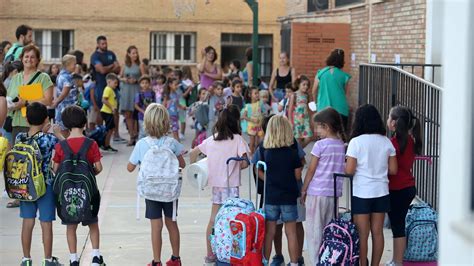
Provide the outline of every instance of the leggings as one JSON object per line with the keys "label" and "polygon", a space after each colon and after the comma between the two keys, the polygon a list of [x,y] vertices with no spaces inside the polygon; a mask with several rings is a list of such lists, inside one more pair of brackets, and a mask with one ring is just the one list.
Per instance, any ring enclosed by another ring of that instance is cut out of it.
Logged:
{"label": "leggings", "polygon": [[391,227],[393,235],[393,238],[405,237],[405,219],[410,205],[416,194],[416,189],[414,186],[398,190],[390,190],[390,198],[391,210],[388,214],[390,219]]}

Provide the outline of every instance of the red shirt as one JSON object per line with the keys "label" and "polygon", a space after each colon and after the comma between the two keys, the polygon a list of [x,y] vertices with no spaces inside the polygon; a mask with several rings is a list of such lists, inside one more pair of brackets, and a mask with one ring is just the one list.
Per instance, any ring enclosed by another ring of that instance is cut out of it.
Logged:
{"label": "red shirt", "polygon": [[396,175],[389,175],[389,190],[399,190],[410,187],[415,186],[415,181],[412,173],[412,169],[415,158],[414,147],[414,141],[411,136],[408,139],[407,145],[403,154],[401,154],[400,147],[396,138],[391,138],[392,143],[396,150],[396,154],[398,166],[398,171]]}
{"label": "red shirt", "polygon": [[[89,150],[88,151],[86,156],[88,161],[92,164],[99,162],[101,160],[101,156],[98,145],[94,140]],[[67,142],[71,149],[74,153],[78,153],[85,139],[85,137],[78,137],[76,138],[69,138],[68,137]],[[54,162],[59,164],[60,163],[65,159],[64,156],[64,152],[61,147],[59,143],[55,145],[55,154],[53,158]]]}

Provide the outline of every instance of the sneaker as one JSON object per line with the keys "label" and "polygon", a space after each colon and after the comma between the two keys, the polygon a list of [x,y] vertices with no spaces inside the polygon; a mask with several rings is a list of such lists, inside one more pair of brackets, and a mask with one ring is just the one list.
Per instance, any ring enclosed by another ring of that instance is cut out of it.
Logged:
{"label": "sneaker", "polygon": [[120,137],[114,137],[113,141],[116,143],[126,143],[127,141],[127,140]]}
{"label": "sneaker", "polygon": [[304,261],[304,257],[300,257],[298,260],[298,266],[304,266],[305,265]]}
{"label": "sneaker", "polygon": [[54,257],[53,258],[52,256],[51,261],[49,261],[45,259],[43,261],[42,266],[59,266],[63,265],[59,263],[58,258]]}
{"label": "sneaker", "polygon": [[175,257],[173,261],[173,256],[166,262],[166,266],[179,266],[183,265],[181,263],[180,257],[175,258],[177,257]]}
{"label": "sneaker", "polygon": [[285,264],[284,258],[283,255],[275,255],[274,257],[273,255],[272,261],[270,265],[271,266],[284,266]]}
{"label": "sneaker", "polygon": [[32,259],[25,259],[27,260],[22,260],[21,264],[19,265],[22,266],[32,266]]}
{"label": "sneaker", "polygon": [[149,265],[148,263],[147,266],[162,266],[162,263],[161,262],[157,262],[157,264],[153,259],[151,263],[150,261]]}
{"label": "sneaker", "polygon": [[79,261],[73,261],[75,262],[70,262],[70,266],[79,266]]}
{"label": "sneaker", "polygon": [[95,256],[92,261],[92,262],[91,266],[106,266],[106,264],[105,264],[102,256],[98,257],[99,256]]}
{"label": "sneaker", "polygon": [[102,145],[101,149],[106,152],[110,152],[114,153],[118,152],[118,150],[113,148],[110,146],[107,147],[103,146]]}

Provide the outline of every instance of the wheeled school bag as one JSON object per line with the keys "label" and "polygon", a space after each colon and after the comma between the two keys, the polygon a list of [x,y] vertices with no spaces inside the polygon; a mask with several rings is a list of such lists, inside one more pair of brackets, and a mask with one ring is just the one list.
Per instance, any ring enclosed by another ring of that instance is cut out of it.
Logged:
{"label": "wheeled school bag", "polygon": [[319,263],[316,265],[345,265],[343,266],[359,265],[359,235],[355,225],[349,220],[341,218],[338,218],[337,194],[337,177],[350,178],[351,198],[353,189],[352,176],[348,175],[335,173],[333,176],[334,180],[334,198],[335,202],[334,209],[334,218],[324,229],[322,243],[319,252]]}
{"label": "wheeled school bag", "polygon": [[[255,266],[262,265],[263,257],[263,250],[265,238],[265,218],[263,209],[258,209],[260,210],[247,214],[240,213],[234,219],[230,221],[230,225],[232,234],[232,246],[230,262],[232,266]],[[263,167],[264,173],[266,173],[266,165],[262,160],[256,163],[257,169],[261,166]],[[258,192],[257,190],[256,199],[256,206],[258,206]]]}
{"label": "wheeled school bag", "polygon": [[[4,164],[4,172],[5,188],[8,195],[11,199],[17,199],[21,201],[36,201],[46,193],[46,187],[44,175],[42,171],[42,155],[38,145],[35,139],[36,133],[34,136],[23,139],[15,144],[11,150],[6,153]],[[36,134],[45,134],[40,132]]]}
{"label": "wheeled school bag", "polygon": [[66,223],[77,223],[90,220],[97,216],[100,205],[100,196],[93,167],[87,159],[87,153],[94,141],[86,137],[80,149],[76,155],[70,147],[66,139],[59,143],[64,153],[64,159],[59,165],[54,184],[53,189],[56,199],[57,212],[62,221]]}
{"label": "wheeled school bag", "polygon": [[406,230],[407,247],[404,254],[404,261],[423,261],[427,262],[432,261],[437,261],[438,239],[437,222],[438,220],[436,211],[427,203],[418,203],[410,206],[405,220],[406,222]]}
{"label": "wheeled school bag", "polygon": [[[251,200],[248,200],[240,198],[228,198],[223,204],[216,215],[212,233],[210,239],[213,252],[217,257],[218,265],[229,265],[231,257],[232,245],[232,237],[233,237],[230,226],[230,221],[235,219],[238,214],[249,214],[255,211],[255,208]],[[227,185],[228,191],[230,190],[229,185],[229,164],[233,161],[240,163],[241,161],[245,161],[249,162],[247,158],[229,158],[226,163],[227,167]],[[240,173],[240,167],[239,169],[239,175]]]}

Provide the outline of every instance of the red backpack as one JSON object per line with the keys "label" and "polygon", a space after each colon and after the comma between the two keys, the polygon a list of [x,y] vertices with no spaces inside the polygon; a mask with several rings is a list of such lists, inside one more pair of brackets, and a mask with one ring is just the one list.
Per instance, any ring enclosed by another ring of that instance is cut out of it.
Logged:
{"label": "red backpack", "polygon": [[264,240],[265,236],[265,222],[264,215],[259,211],[248,214],[239,213],[235,218],[236,219],[230,221],[230,225],[232,236],[232,240],[231,257],[230,261],[231,265],[240,266],[249,266],[262,265]]}

